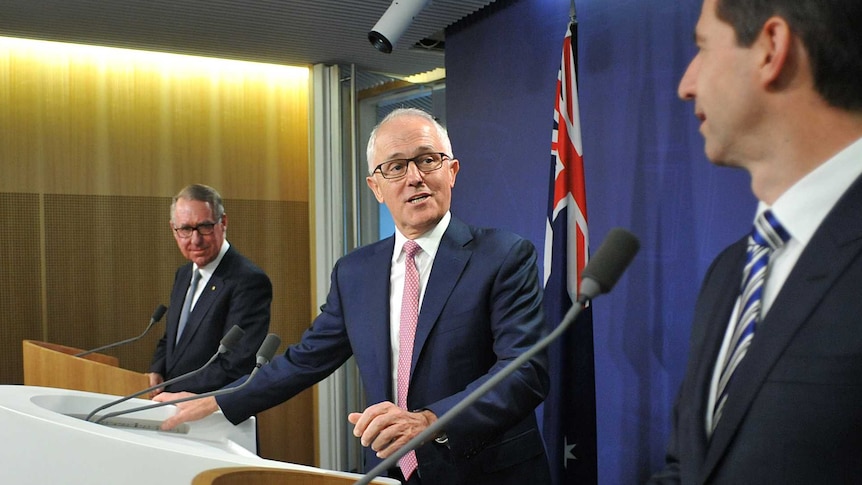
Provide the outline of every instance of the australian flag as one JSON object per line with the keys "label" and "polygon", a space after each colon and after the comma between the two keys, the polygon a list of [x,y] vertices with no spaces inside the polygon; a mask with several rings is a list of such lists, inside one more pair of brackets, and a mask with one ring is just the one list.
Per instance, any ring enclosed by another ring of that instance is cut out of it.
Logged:
{"label": "australian flag", "polygon": [[[548,325],[555,328],[576,299],[582,271],[588,259],[589,240],[576,74],[577,57],[577,24],[574,19],[570,24],[563,43],[561,64],[557,82],[551,153],[549,198],[544,255],[545,294],[544,301]],[[544,404],[543,427],[554,485],[597,484],[596,413],[592,316],[587,307],[568,331],[549,347],[551,390]]]}

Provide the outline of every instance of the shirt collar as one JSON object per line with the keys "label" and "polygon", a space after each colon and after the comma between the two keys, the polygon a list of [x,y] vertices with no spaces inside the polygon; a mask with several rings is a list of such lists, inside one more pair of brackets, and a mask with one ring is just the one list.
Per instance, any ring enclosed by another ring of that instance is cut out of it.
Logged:
{"label": "shirt collar", "polygon": [[201,273],[201,280],[208,280],[212,275],[230,247],[230,243],[225,239],[216,258],[212,261],[202,267],[199,267],[195,264],[193,264],[193,270],[198,269]]}
{"label": "shirt collar", "polygon": [[[771,208],[776,217],[793,238],[799,241],[803,246],[807,244],[820,224],[853,182],[862,174],[862,137],[845,148],[799,180],[777,199]],[[767,204],[760,202],[757,211],[757,215],[770,208]]]}
{"label": "shirt collar", "polygon": [[[451,221],[451,214],[448,210],[434,228],[418,237],[413,240],[422,248],[423,253],[427,254],[433,261],[443,236]],[[396,262],[402,259],[403,247],[408,239],[396,229],[395,234],[395,243],[392,261]]]}

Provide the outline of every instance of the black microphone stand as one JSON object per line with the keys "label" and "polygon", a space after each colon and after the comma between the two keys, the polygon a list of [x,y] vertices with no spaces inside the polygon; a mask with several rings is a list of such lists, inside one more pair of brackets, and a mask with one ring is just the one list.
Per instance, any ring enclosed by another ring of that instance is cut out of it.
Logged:
{"label": "black microphone stand", "polygon": [[238,391],[246,386],[254,377],[261,367],[271,361],[281,341],[277,335],[273,334],[269,334],[265,339],[257,355],[257,362],[255,367],[243,383],[237,386],[220,389],[201,394],[195,394],[173,400],[155,403],[134,408],[108,413],[99,417],[92,422],[98,424],[107,419],[121,415],[142,411],[164,406],[178,404],[183,402],[228,394]]}
{"label": "black microphone stand", "polygon": [[74,354],[74,357],[82,357],[90,354],[136,341],[140,339],[148,333],[155,323],[159,322],[165,313],[167,309],[164,305],[159,305],[153,314],[146,329],[138,336],[105,345],[89,350]]}
{"label": "black microphone stand", "polygon": [[149,387],[135,393],[107,403],[96,408],[86,416],[85,421],[90,421],[96,413],[105,409],[111,407],[159,388],[185,380],[199,373],[213,362],[222,354],[230,351],[231,347],[242,338],[244,332],[239,326],[234,325],[222,339],[218,350],[207,362],[198,368],[192,371],[169,380]]}

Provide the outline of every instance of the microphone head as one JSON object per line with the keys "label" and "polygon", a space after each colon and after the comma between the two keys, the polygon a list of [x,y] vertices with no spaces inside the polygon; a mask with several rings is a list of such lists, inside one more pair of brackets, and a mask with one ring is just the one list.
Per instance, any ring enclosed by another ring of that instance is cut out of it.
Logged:
{"label": "microphone head", "polygon": [[234,325],[222,339],[221,339],[218,351],[219,354],[224,353],[230,351],[237,342],[243,337],[245,332],[237,325]]}
{"label": "microphone head", "polygon": [[582,279],[581,290],[578,296],[578,301],[586,301],[611,290],[639,250],[640,245],[639,241],[632,233],[620,228],[614,228],[608,234],[603,243],[589,261],[582,273]]}
{"label": "microphone head", "polygon": [[269,333],[266,337],[257,353],[257,364],[260,366],[264,365],[270,362],[276,354],[277,350],[281,343],[281,339],[275,333]]}
{"label": "microphone head", "polygon": [[151,317],[151,323],[155,323],[160,321],[168,309],[161,303],[154,311]]}

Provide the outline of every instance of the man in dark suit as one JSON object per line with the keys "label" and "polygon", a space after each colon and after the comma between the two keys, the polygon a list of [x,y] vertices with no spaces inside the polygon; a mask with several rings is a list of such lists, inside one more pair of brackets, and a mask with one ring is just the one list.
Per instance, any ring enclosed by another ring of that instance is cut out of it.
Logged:
{"label": "man in dark suit", "polygon": [[688,367],[677,399],[665,468],[654,476],[651,483],[806,484],[862,483],[862,140],[862,3],[857,0],[705,0],[695,36],[699,49],[680,83],[679,95],[693,101],[708,158],[715,163],[745,169],[751,174],[753,192],[759,200],[755,233],[723,251],[708,269],[695,310]]}
{"label": "man in dark suit", "polygon": [[[254,414],[282,402],[329,375],[352,355],[356,360],[370,407],[347,416],[366,451],[367,467],[375,466],[433,423],[467,395],[544,336],[543,313],[534,246],[512,233],[471,227],[450,215],[451,192],[459,169],[446,130],[426,113],[415,109],[394,110],[372,133],[368,146],[369,174],[366,181],[378,200],[388,206],[397,227],[396,235],[359,249],[340,259],[333,270],[327,304],[300,341],[266,367],[247,388],[235,393],[181,404],[178,414],[163,424],[165,429],[220,409],[235,424]],[[546,355],[538,355],[457,417],[432,441],[420,447],[408,464],[408,453],[389,474],[407,483],[430,485],[482,484],[499,485],[546,484],[550,482],[548,465],[533,409],[545,398],[548,387]],[[410,299],[402,296],[404,289],[418,286],[419,313],[414,331],[402,325],[409,320]],[[410,271],[409,258],[414,260],[417,274]],[[412,273],[418,277],[418,285],[409,284]],[[405,247],[419,246],[415,256]],[[412,344],[403,339],[413,331]],[[177,396],[159,396],[160,401]]]}
{"label": "man in dark suit", "polygon": [[255,365],[257,351],[269,329],[272,288],[270,280],[264,272],[232,247],[225,237],[228,222],[221,197],[215,189],[204,185],[190,185],[181,190],[174,198],[171,207],[171,228],[180,251],[190,262],[177,270],[171,295],[165,335],[158,342],[148,374],[151,386],[158,384],[200,368],[218,351],[222,337],[236,324],[245,331],[243,338],[229,352],[224,354],[198,374],[168,386],[163,390],[201,393],[218,389],[248,373]]}

